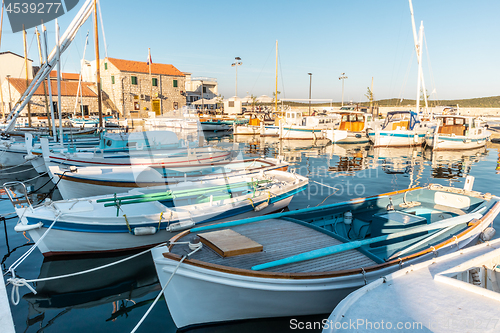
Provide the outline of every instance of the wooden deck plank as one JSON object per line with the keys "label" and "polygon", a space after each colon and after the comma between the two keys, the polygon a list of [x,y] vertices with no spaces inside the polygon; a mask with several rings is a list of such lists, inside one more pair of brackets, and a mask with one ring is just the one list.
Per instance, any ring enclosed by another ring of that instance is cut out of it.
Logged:
{"label": "wooden deck plank", "polygon": [[[229,257],[222,257],[213,250],[206,246],[201,250],[193,255],[193,259],[215,264],[238,268],[249,269],[255,265],[285,258],[298,254],[334,245],[342,244],[342,242],[328,235],[303,225],[289,221],[273,219],[234,227],[230,229],[264,246],[263,252],[245,254]],[[377,264],[358,250],[350,250],[341,253],[302,262],[289,264],[264,270],[275,272],[312,272],[331,271],[371,266]],[[186,246],[176,245],[172,248],[172,252],[181,255],[186,254]],[[186,241],[196,235],[190,234],[181,240]]]}

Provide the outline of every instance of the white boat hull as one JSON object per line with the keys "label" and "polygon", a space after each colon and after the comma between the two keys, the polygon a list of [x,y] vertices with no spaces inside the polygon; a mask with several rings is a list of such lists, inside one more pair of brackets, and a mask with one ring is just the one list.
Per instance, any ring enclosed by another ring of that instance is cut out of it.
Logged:
{"label": "white boat hull", "polygon": [[[165,299],[174,322],[179,329],[193,325],[248,319],[310,315],[328,313],[345,297],[351,292],[387,274],[397,271],[399,266],[392,266],[362,274],[315,279],[307,278],[301,279],[269,278],[232,274],[217,271],[191,265],[181,264],[164,293]],[[162,253],[166,251],[166,246],[151,250],[160,282],[163,287],[179,262],[163,257]],[[406,263],[405,266],[431,259],[435,254],[430,253]],[[440,255],[455,251],[457,247],[453,244],[439,250]],[[467,239],[460,243],[460,248],[472,243],[473,245],[479,234]],[[190,302],[189,299],[196,299],[196,302]]]}
{"label": "white boat hull", "polygon": [[429,136],[426,137],[426,144],[434,148],[432,150],[462,150],[479,148],[485,146],[491,134],[490,132],[487,132],[486,135],[476,136],[445,136],[441,135]]}
{"label": "white boat hull", "polygon": [[333,143],[344,144],[351,144],[368,143],[369,141],[368,137],[365,132],[352,132],[344,130],[326,130],[325,137]]}
{"label": "white boat hull", "polygon": [[369,137],[370,141],[374,143],[374,147],[393,147],[414,146],[418,146],[423,144],[425,139],[425,132],[416,132],[412,131],[402,130],[386,131],[381,130],[369,133]]}

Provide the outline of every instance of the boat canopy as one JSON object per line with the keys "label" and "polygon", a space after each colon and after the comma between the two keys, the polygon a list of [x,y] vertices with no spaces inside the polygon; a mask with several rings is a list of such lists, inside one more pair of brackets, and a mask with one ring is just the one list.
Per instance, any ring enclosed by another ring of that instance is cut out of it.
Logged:
{"label": "boat canopy", "polygon": [[389,113],[388,111],[383,127],[382,125],[382,129],[385,129],[389,123],[391,123],[395,121],[399,121],[398,116],[402,116],[409,115],[409,119],[408,130],[413,130],[414,126],[418,123],[421,123],[419,122],[417,113],[410,111],[390,111]]}

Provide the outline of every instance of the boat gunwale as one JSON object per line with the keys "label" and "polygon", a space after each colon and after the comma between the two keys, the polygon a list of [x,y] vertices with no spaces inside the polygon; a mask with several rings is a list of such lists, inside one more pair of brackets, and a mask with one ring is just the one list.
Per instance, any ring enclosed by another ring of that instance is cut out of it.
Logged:
{"label": "boat gunwale", "polygon": [[[206,262],[194,259],[186,258],[183,262],[189,265],[218,272],[260,278],[283,279],[318,279],[339,277],[366,273],[393,266],[398,265],[402,266],[405,262],[412,260],[438,250],[452,243],[456,243],[458,248],[459,241],[465,239],[465,236],[469,234],[482,225],[491,223],[500,210],[500,201],[497,201],[481,219],[475,219],[468,223],[468,228],[456,235],[447,239],[436,245],[410,255],[403,257],[399,257],[381,264],[353,269],[334,271],[319,272],[287,273],[255,271],[248,269],[235,268]],[[173,247],[175,243],[191,232],[187,230],[176,235],[169,240],[170,245],[168,246],[169,250]],[[180,261],[182,257],[176,254],[169,252],[164,252],[162,257],[176,261]],[[396,192],[405,192],[409,190],[420,189],[423,187],[408,189]],[[382,195],[386,195],[394,192],[390,192]]]}

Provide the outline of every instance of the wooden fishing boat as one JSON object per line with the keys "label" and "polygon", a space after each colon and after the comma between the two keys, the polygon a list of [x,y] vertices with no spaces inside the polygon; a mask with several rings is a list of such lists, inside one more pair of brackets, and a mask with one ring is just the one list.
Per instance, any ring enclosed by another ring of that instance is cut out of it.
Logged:
{"label": "wooden fishing boat", "polygon": [[304,190],[308,182],[307,178],[292,173],[280,171],[269,171],[260,173],[210,180],[200,180],[196,182],[186,182],[160,187],[136,189],[125,193],[51,202],[45,202],[36,208],[25,204],[19,205],[15,204],[23,195],[16,193],[11,184],[4,186],[14,204],[17,213],[21,218],[14,230],[21,232],[27,231],[34,241],[39,241],[38,248],[45,255],[105,252],[115,252],[150,246],[164,242],[180,230],[205,223],[234,218],[265,214],[283,209],[287,206],[295,194]]}
{"label": "wooden fishing boat", "polygon": [[103,195],[124,192],[137,188],[168,185],[182,182],[221,179],[236,176],[248,175],[272,170],[287,171],[289,163],[277,159],[267,158],[261,159],[254,159],[226,161],[202,165],[194,170],[189,166],[185,168],[178,168],[178,171],[160,167],[152,167],[148,165],[140,165],[105,167],[98,166],[69,168],[63,165],[51,165],[48,170],[53,182],[57,184],[61,196],[66,199],[80,198],[95,195]]}
{"label": "wooden fishing boat", "polygon": [[[412,266],[382,277],[346,297],[335,309],[326,322],[323,332],[374,332],[374,325],[395,328],[401,331],[410,332],[422,331],[426,328],[435,333],[462,332],[467,331],[498,332],[498,310],[500,306],[500,238],[475,246]],[[355,323],[353,327],[348,324]]]}
{"label": "wooden fishing boat", "polygon": [[474,244],[500,211],[500,198],[466,189],[430,185],[424,188],[416,188],[323,206],[285,212],[191,229],[172,237],[169,247],[161,247],[151,250],[172,318],[178,328],[202,324],[254,318],[295,316],[327,313],[349,293],[382,276],[412,265]]}
{"label": "wooden fishing boat", "polygon": [[368,137],[375,147],[388,147],[415,146],[422,145],[424,142],[426,134],[432,128],[431,124],[419,122],[417,113],[409,111],[393,111],[388,113],[384,123],[379,127],[368,131]]}
{"label": "wooden fishing boat", "polygon": [[483,123],[477,118],[469,116],[449,115],[441,115],[436,117],[438,124],[435,130],[428,133],[426,137],[426,144],[436,150],[462,150],[479,148],[485,146],[491,135],[491,132],[487,130]]}
{"label": "wooden fishing boat", "polygon": [[223,162],[230,162],[235,156],[235,151],[227,149],[220,149],[208,146],[191,148],[183,146],[179,144],[171,148],[164,148],[147,145],[141,146],[134,142],[134,147],[127,148],[113,149],[111,146],[109,152],[107,148],[101,149],[81,149],[51,150],[48,145],[44,144],[46,140],[42,138],[42,152],[47,170],[51,166],[58,165],[82,167],[87,166],[109,167],[138,165],[165,168],[172,170],[186,170],[191,171],[210,166],[212,163]]}
{"label": "wooden fishing boat", "polygon": [[325,130],[325,137],[333,143],[344,144],[368,143],[369,142],[367,130],[373,127],[372,121],[373,122],[372,116],[373,115],[358,111],[339,111],[340,121],[338,128]]}

